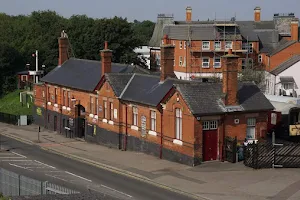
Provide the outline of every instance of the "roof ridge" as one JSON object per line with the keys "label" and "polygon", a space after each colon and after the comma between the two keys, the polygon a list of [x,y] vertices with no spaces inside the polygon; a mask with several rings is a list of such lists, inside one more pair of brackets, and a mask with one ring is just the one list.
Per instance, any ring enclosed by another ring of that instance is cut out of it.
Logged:
{"label": "roof ridge", "polygon": [[132,81],[136,74],[134,73],[127,83],[119,97],[119,99],[121,99],[127,89]]}

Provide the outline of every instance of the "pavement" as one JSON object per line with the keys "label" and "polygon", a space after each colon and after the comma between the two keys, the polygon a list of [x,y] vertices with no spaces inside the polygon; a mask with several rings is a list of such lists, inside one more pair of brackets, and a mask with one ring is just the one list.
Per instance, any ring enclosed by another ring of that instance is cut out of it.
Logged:
{"label": "pavement", "polygon": [[27,144],[37,146],[48,152],[70,158],[108,172],[121,175],[151,184],[173,192],[195,198],[211,200],[296,200],[300,199],[300,169],[271,169],[255,170],[245,167],[243,163],[211,162],[204,163],[196,167],[192,167],[172,162],[141,153],[128,151],[122,151],[95,144],[91,144],[82,140],[66,138],[62,135],[47,130],[42,128],[40,135],[40,141],[38,141],[38,127],[34,125],[26,126],[14,126],[0,123],[0,133],[5,136],[12,138]]}

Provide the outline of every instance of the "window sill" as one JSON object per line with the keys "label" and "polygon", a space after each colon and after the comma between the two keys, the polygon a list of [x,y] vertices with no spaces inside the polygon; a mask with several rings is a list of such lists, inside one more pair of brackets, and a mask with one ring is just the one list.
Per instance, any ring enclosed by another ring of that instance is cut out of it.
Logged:
{"label": "window sill", "polygon": [[113,125],[114,125],[114,122],[110,120],[109,122],[108,120],[108,124]]}
{"label": "window sill", "polygon": [[62,109],[65,110],[68,108],[66,106],[62,106]]}
{"label": "window sill", "polygon": [[51,105],[51,102],[46,103],[49,105]]}
{"label": "window sill", "polygon": [[153,136],[157,136],[157,133],[154,131],[149,130],[148,133],[148,134]]}
{"label": "window sill", "polygon": [[221,66],[214,66],[214,68],[221,68]]}
{"label": "window sill", "polygon": [[208,66],[202,66],[202,68],[208,69],[210,67]]}
{"label": "window sill", "polygon": [[106,119],[102,119],[102,122],[107,123],[109,121]]}
{"label": "window sill", "polygon": [[70,111],[72,109],[69,107],[67,107],[67,110]]}
{"label": "window sill", "polygon": [[54,104],[54,107],[58,107],[58,104]]}
{"label": "window sill", "polygon": [[138,131],[138,127],[133,125],[132,124],[131,129],[134,130]]}
{"label": "window sill", "polygon": [[181,145],[182,147],[183,143],[182,141],[177,139],[173,139],[173,143],[179,145]]}
{"label": "window sill", "polygon": [[202,48],[202,50],[210,50],[210,48]]}

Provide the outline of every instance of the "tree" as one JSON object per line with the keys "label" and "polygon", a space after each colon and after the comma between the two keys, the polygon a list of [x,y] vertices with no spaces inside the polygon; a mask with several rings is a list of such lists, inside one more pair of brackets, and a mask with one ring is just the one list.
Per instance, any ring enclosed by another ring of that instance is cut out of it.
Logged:
{"label": "tree", "polygon": [[136,20],[135,19],[133,25],[132,23],[132,28],[134,32],[134,34],[138,39],[140,43],[138,44],[141,46],[147,46],[151,38],[155,27],[155,23],[151,21],[147,20],[142,22],[140,22]]}

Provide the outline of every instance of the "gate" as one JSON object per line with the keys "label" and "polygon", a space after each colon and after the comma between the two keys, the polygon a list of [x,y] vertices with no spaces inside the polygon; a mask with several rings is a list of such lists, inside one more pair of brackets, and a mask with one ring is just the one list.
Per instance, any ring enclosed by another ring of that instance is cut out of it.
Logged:
{"label": "gate", "polygon": [[237,144],[237,138],[225,137],[225,161],[227,161],[232,163],[236,163]]}

